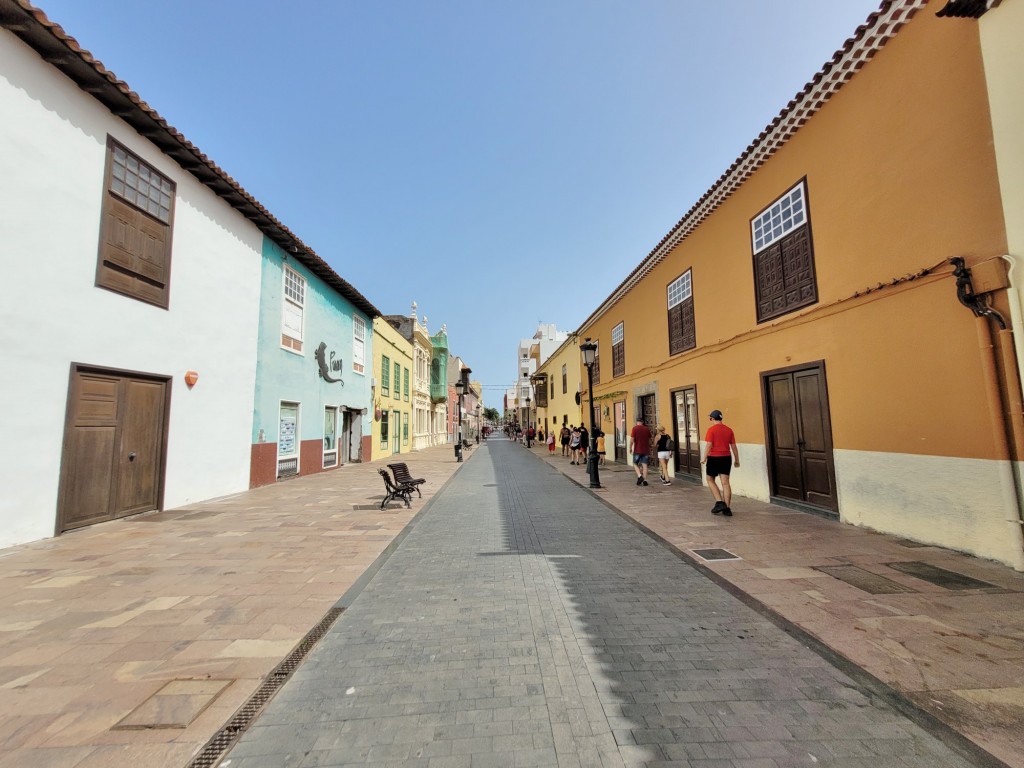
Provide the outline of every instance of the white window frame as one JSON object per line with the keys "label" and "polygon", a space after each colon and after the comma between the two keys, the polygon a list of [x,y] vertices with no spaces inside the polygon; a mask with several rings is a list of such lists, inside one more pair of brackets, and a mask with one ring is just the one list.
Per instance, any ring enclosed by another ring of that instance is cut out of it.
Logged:
{"label": "white window frame", "polygon": [[[322,465],[323,469],[332,468],[338,466],[340,454],[339,449],[339,411],[337,407],[331,406],[325,406],[324,437],[324,445]],[[328,449],[326,445],[327,433],[327,418],[329,414],[333,416],[334,422],[334,444],[333,448]]]}
{"label": "white window frame", "polygon": [[353,372],[365,375],[365,348],[366,324],[362,317],[355,315],[353,317]]}
{"label": "white window frame", "polygon": [[671,309],[681,304],[692,296],[692,270],[688,270],[668,285],[667,291],[667,299],[668,309]]}
{"label": "white window frame", "polygon": [[[281,477],[281,462],[295,461],[295,472],[286,474],[299,474],[301,467],[301,404],[293,401],[281,401],[279,405],[279,426],[277,446],[277,476]],[[292,451],[282,451],[283,446],[285,409],[294,410],[295,416],[295,421],[291,438]]]}
{"label": "white window frame", "polygon": [[751,222],[751,236],[752,248],[755,255],[796,229],[808,223],[806,188],[805,182],[801,180],[762,211]]}
{"label": "white window frame", "polygon": [[624,321],[622,321],[612,329],[612,342],[613,346],[623,342],[624,340]]}
{"label": "white window frame", "polygon": [[[303,346],[305,296],[307,287],[307,281],[301,274],[285,265],[283,272],[282,281],[282,330],[281,347],[286,350],[301,355]],[[290,322],[290,317],[298,317],[297,330],[294,322]],[[288,340],[294,342],[289,345]]]}

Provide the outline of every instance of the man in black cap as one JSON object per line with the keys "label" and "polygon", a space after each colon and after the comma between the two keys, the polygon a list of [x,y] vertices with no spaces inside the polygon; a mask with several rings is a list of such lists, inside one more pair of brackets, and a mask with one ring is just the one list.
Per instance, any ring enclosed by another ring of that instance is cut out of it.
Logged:
{"label": "man in black cap", "polygon": [[[738,451],[733,430],[722,423],[723,415],[721,411],[716,409],[709,414],[709,418],[713,423],[707,431],[704,446],[704,456],[700,462],[706,465],[707,484],[716,502],[711,513],[733,516],[730,508],[731,498],[730,471],[733,466],[740,467]],[[720,489],[716,480],[717,477],[721,477],[722,488]]]}

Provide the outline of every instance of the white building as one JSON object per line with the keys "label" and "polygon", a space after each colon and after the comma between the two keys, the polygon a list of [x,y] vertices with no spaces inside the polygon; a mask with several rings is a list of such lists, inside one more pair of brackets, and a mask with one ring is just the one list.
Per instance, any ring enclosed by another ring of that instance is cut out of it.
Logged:
{"label": "white building", "polygon": [[4,236],[5,277],[0,283],[0,342],[5,362],[0,394],[7,405],[7,435],[0,452],[0,547],[31,541],[89,524],[237,492],[249,488],[262,249],[266,236],[301,261],[305,247],[236,183],[43,14],[6,0],[0,2],[0,229]]}

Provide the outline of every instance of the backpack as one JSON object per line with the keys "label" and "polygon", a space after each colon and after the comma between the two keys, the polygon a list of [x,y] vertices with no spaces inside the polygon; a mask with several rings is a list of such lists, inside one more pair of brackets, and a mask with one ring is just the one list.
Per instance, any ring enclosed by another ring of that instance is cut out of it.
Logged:
{"label": "backpack", "polygon": [[675,451],[675,444],[673,438],[669,437],[666,443],[666,450],[671,451]]}

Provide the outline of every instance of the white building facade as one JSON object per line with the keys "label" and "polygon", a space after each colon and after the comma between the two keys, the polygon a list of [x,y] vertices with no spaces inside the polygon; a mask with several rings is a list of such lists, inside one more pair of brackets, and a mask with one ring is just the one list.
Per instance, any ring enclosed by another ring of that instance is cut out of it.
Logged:
{"label": "white building facade", "polygon": [[90,524],[233,493],[248,487],[260,286],[261,247],[271,216],[147,105],[43,16],[14,4],[4,16],[0,33],[0,225],[4,235],[5,280],[0,281],[0,342],[8,373],[0,382],[0,392],[8,406],[9,438],[0,449],[0,547],[33,541]]}

